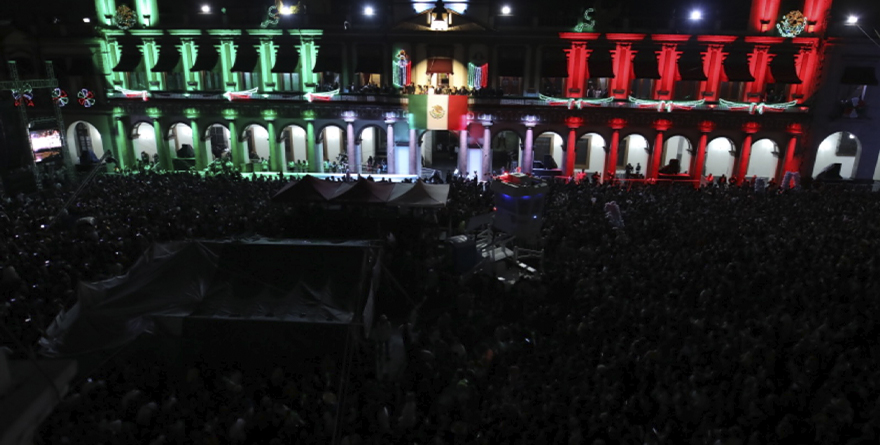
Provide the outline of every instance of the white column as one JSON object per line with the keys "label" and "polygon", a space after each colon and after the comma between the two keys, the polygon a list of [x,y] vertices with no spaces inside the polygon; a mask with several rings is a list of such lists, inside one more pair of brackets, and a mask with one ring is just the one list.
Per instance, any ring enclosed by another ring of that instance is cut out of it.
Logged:
{"label": "white column", "polygon": [[347,128],[346,132],[347,138],[347,143],[348,173],[360,173],[360,166],[355,151],[355,139],[354,135],[353,124],[351,120],[346,120],[347,124]]}
{"label": "white column", "polygon": [[409,173],[412,175],[421,176],[421,153],[418,146],[416,129],[410,127],[409,132],[409,158],[410,166]]}
{"label": "white column", "polygon": [[534,124],[530,123],[526,124],[527,128],[526,130],[525,145],[522,162],[523,163],[522,168],[523,173],[532,174],[533,154],[533,130]]}
{"label": "white column", "polygon": [[459,171],[459,174],[466,176],[468,172],[467,171],[467,161],[468,139],[468,132],[467,127],[460,131],[460,136],[459,149],[457,163],[457,167]]}
{"label": "white column", "polygon": [[386,119],[387,128],[386,133],[387,140],[386,145],[387,145],[386,152],[386,161],[388,169],[388,174],[397,174],[396,163],[396,150],[394,136],[394,127],[395,119]]}
{"label": "white column", "polygon": [[481,154],[481,168],[479,181],[483,181],[488,180],[491,176],[492,163],[491,138],[491,129],[492,121],[483,121],[482,124],[484,128],[483,143]]}

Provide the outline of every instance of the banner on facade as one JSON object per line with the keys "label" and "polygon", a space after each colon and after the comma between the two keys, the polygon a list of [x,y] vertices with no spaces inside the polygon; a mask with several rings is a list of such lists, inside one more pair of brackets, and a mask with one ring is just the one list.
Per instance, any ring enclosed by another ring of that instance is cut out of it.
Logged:
{"label": "banner on facade", "polygon": [[430,95],[409,95],[408,111],[412,116],[414,128],[430,130],[464,130],[467,124],[468,96],[458,95],[428,94]]}

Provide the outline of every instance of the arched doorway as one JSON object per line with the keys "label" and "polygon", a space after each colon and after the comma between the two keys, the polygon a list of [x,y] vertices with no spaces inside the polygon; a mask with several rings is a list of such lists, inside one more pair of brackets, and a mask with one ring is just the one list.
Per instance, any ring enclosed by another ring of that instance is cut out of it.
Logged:
{"label": "arched doorway", "polygon": [[[445,174],[446,171],[454,171],[457,167],[457,159],[456,148],[459,144],[459,137],[460,133],[456,131],[436,130],[428,130],[423,133],[420,138],[420,145],[423,166],[438,170]],[[469,134],[469,138],[477,138],[482,136],[482,131],[478,134]]]}
{"label": "arched doorway", "polygon": [[674,168],[672,164],[678,163],[678,173],[689,173],[691,158],[691,142],[685,137],[677,135],[671,137],[665,142],[663,156],[661,160],[661,173],[664,168],[670,167],[670,172],[674,172]]}
{"label": "arched doorway", "polygon": [[[349,161],[344,147],[345,133],[341,127],[332,124],[322,128],[320,132],[317,133],[316,150],[323,154],[323,160],[324,164],[323,169],[323,173],[342,173],[346,172],[346,166]],[[316,171],[321,171],[317,165],[311,168]]]}
{"label": "arched doorway", "polygon": [[637,174],[644,175],[649,161],[648,146],[649,148],[648,140],[644,136],[637,134],[632,134],[624,138],[618,149],[622,151],[618,155],[618,164],[617,168],[618,172],[626,172],[627,166],[632,167],[631,174]]}
{"label": "arched doorway", "polygon": [[516,132],[509,130],[504,130],[495,135],[492,141],[492,161],[491,168],[493,172],[508,171],[516,171],[517,167],[521,166],[522,158],[522,140]]}
{"label": "arched doorway", "polygon": [[256,124],[252,124],[245,128],[243,135],[245,140],[244,147],[246,153],[245,158],[246,162],[258,163],[264,160],[268,160],[270,156],[269,141],[269,136],[266,128]]}
{"label": "arched doorway", "polygon": [[854,134],[847,132],[837,132],[827,137],[819,144],[812,174],[814,178],[824,171],[835,164],[840,164],[840,176],[847,179],[855,177],[855,169],[856,161],[861,151],[861,145],[859,140]]}
{"label": "arched doorway", "polygon": [[[91,163],[101,158],[104,154],[103,141],[100,133],[94,125],[85,121],[78,121],[73,123],[68,127],[67,134],[67,139],[68,151],[73,162],[78,163]],[[95,155],[92,158],[91,154]]]}
{"label": "arched doorway", "polygon": [[372,125],[363,128],[356,139],[356,148],[355,152],[358,157],[357,164],[360,168],[355,170],[360,173],[387,173],[387,141],[386,132],[382,127]]}
{"label": "arched doorway", "polygon": [[601,174],[604,169],[606,143],[603,137],[596,133],[587,133],[579,138],[576,144],[575,164],[575,168],[587,173],[592,172],[598,172]]}
{"label": "arched doorway", "polygon": [[218,159],[225,156],[232,156],[229,152],[230,148],[230,133],[227,127],[220,124],[213,124],[208,127],[205,134],[206,138],[206,148],[212,155],[212,159]]}
{"label": "arched doorway", "polygon": [[146,122],[141,122],[136,124],[133,128],[131,137],[134,153],[137,160],[142,163],[157,163],[159,158],[157,147],[157,143],[155,139],[155,132],[153,124]]}
{"label": "arched doorway", "polygon": [[306,132],[303,128],[295,125],[291,125],[284,128],[281,135],[285,156],[285,160],[287,171],[296,172],[301,172],[316,171],[314,166],[305,166],[308,159]]}
{"label": "arched doorway", "polygon": [[170,128],[167,136],[168,140],[168,145],[172,159],[194,159],[196,156],[194,149],[192,130],[190,126],[184,123],[175,123]]}
{"label": "arched doorway", "polygon": [[535,140],[533,150],[535,165],[542,165],[545,169],[562,168],[564,152],[564,140],[562,136],[554,132],[543,132]]}
{"label": "arched doorway", "polygon": [[768,181],[775,179],[779,158],[779,153],[776,143],[769,139],[761,139],[753,143],[751,150],[747,171],[746,178],[750,178],[754,177],[767,179]]}
{"label": "arched doorway", "polygon": [[735,161],[735,147],[731,139],[720,137],[714,139],[707,144],[707,150],[704,167],[703,174],[707,176],[712,175],[719,178],[724,176],[729,178],[732,174]]}

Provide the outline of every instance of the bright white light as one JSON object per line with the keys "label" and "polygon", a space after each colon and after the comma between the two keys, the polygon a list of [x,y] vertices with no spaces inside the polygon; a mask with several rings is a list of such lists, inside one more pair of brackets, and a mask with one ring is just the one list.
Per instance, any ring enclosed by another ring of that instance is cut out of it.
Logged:
{"label": "bright white light", "polygon": [[511,8],[508,6],[506,5],[502,7],[501,11],[503,15],[509,15],[511,12]]}
{"label": "bright white light", "polygon": [[847,135],[849,136],[849,139],[855,139],[855,136],[852,134]]}
{"label": "bright white light", "polygon": [[853,15],[849,15],[846,21],[847,24],[853,25],[851,24],[856,24],[858,21],[858,17]]}
{"label": "bright white light", "polygon": [[690,20],[695,20],[693,21],[701,20],[702,18],[702,12],[698,10],[693,10],[690,14]]}
{"label": "bright white light", "polygon": [[84,23],[90,23],[91,21],[91,19],[87,17],[86,17],[82,19]]}
{"label": "bright white light", "polygon": [[210,13],[211,9],[209,5],[202,5],[201,8],[201,12],[206,13]]}
{"label": "bright white light", "polygon": [[373,16],[374,14],[374,9],[370,6],[366,6],[364,9],[364,14],[368,16]]}
{"label": "bright white light", "polygon": [[293,13],[292,8],[293,7],[288,7],[282,6],[279,11],[280,14],[285,15],[290,15]]}

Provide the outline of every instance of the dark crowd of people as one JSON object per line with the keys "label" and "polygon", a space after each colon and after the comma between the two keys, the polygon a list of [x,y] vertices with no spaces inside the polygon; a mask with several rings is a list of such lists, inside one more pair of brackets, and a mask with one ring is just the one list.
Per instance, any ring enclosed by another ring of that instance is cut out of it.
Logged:
{"label": "dark crowd of people", "polygon": [[[877,322],[880,281],[879,197],[873,193],[827,189],[759,193],[744,187],[641,186],[624,188],[587,183],[554,183],[548,193],[541,242],[545,256],[540,274],[510,283],[488,274],[454,275],[431,228],[460,234],[469,218],[492,210],[491,189],[474,181],[452,180],[449,205],[419,226],[404,225],[388,235],[387,264],[396,281],[381,286],[402,288],[413,301],[402,316],[379,318],[372,341],[362,341],[350,359],[332,353],[310,362],[279,353],[258,364],[237,360],[173,362],[158,351],[114,358],[76,385],[38,432],[37,443],[259,444],[302,443],[385,444],[738,444],[864,444],[880,442],[880,351]],[[75,303],[75,284],[121,275],[152,242],[254,235],[289,237],[375,236],[375,229],[364,209],[342,209],[346,217],[333,219],[326,208],[281,206],[269,200],[285,183],[279,178],[150,174],[97,176],[65,210],[72,188],[60,184],[32,197],[5,197],[0,205],[1,321],[15,341],[4,336],[1,343],[24,356],[21,345],[32,348],[57,313]],[[611,225],[604,209],[613,202],[620,211]]]}

